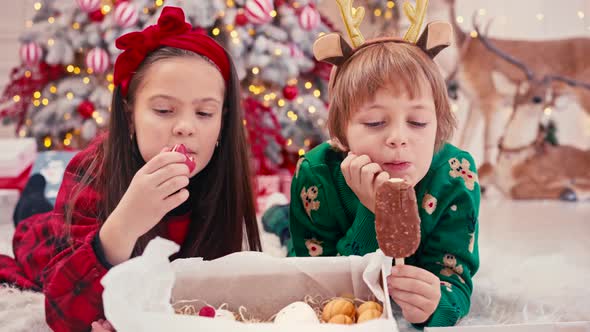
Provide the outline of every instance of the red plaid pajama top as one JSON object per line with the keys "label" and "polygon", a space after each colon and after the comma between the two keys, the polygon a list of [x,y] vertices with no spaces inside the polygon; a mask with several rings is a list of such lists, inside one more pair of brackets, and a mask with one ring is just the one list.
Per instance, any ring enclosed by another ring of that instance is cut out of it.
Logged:
{"label": "red plaid pajama top", "polygon": [[[53,211],[33,216],[20,222],[15,231],[13,242],[14,259],[8,256],[0,255],[0,284],[7,283],[20,288],[43,292],[45,296],[45,310],[47,323],[55,331],[89,331],[92,322],[104,317],[102,305],[102,286],[99,282],[111,266],[106,261],[97,235],[102,221],[97,219],[97,206],[100,199],[99,195],[90,185],[84,188],[75,205],[71,229],[71,238],[73,245],[68,244],[65,228],[65,208],[74,188],[83,176],[83,172],[90,161],[95,158],[97,150],[105,137],[101,135],[89,147],[75,156],[67,166]],[[189,213],[181,216],[166,217],[166,234],[160,235],[181,244],[184,240],[189,222]]]}

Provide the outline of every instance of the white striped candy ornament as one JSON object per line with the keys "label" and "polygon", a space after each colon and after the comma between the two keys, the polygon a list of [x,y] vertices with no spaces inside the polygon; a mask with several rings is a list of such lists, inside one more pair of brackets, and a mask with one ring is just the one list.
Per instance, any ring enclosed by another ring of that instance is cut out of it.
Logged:
{"label": "white striped candy ornament", "polygon": [[121,2],[116,8],[114,13],[116,22],[120,27],[124,28],[128,28],[134,26],[137,22],[139,17],[137,8],[133,3],[129,2]]}
{"label": "white striped candy ornament", "polygon": [[43,50],[39,44],[35,42],[29,42],[22,45],[21,46],[19,51],[21,62],[27,65],[30,66],[37,64],[41,59],[43,54]]}
{"label": "white striped candy ornament", "polygon": [[102,48],[96,47],[89,51],[86,57],[86,63],[87,67],[91,69],[94,73],[101,74],[105,72],[108,68],[110,64],[109,54]]}
{"label": "white striped candy ornament", "polygon": [[274,5],[272,0],[248,0],[245,4],[244,8],[245,10],[245,14],[248,19],[248,21],[254,24],[262,24],[269,23],[272,19],[271,13],[274,9]]}
{"label": "white striped candy ornament", "polygon": [[87,13],[93,12],[101,7],[101,0],[76,0],[76,1],[78,5],[81,10]]}
{"label": "white striped candy ornament", "polygon": [[304,30],[309,31],[313,30],[319,26],[320,20],[320,15],[318,11],[311,6],[308,5],[303,8],[299,16],[299,21],[300,25]]}

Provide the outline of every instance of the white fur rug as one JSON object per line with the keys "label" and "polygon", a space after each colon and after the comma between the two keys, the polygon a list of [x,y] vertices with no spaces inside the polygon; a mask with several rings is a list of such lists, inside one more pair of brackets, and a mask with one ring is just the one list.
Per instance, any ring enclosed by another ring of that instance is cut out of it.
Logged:
{"label": "white fur rug", "polygon": [[[590,204],[569,204],[557,202],[533,202],[491,201],[483,201],[480,217],[480,249],[481,267],[475,278],[475,288],[470,315],[461,321],[458,325],[479,325],[558,322],[571,321],[590,321],[590,247],[587,242],[590,235]],[[5,287],[0,289],[0,331],[50,331],[44,322],[43,296],[32,292],[23,292]],[[278,246],[278,239],[269,234],[264,234],[262,239],[264,250],[274,255],[284,255],[284,250]],[[0,253],[10,253],[11,225],[0,225]],[[400,331],[413,330],[399,318]]]}

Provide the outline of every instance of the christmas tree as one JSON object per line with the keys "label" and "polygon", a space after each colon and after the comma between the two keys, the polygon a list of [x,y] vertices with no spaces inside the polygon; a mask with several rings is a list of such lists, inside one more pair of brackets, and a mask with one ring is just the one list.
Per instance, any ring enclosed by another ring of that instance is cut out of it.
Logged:
{"label": "christmas tree", "polygon": [[[113,64],[120,51],[115,46],[115,39],[125,33],[138,30],[155,23],[164,5],[183,7],[189,23],[216,39],[228,49],[235,61],[242,85],[245,115],[257,174],[272,174],[282,167],[292,167],[298,157],[326,138],[327,98],[327,83],[331,67],[314,60],[312,52],[313,42],[319,35],[333,30],[332,26],[317,10],[318,0],[219,0],[197,1],[168,0],[43,0],[34,4],[35,15],[27,24],[27,32],[21,36],[20,56],[22,63],[12,71],[10,80],[2,96],[0,115],[4,122],[16,122],[19,136],[36,137],[40,149],[80,149],[105,128],[109,118],[111,96],[113,89]],[[374,17],[390,14],[393,1],[372,0],[365,3]]]}

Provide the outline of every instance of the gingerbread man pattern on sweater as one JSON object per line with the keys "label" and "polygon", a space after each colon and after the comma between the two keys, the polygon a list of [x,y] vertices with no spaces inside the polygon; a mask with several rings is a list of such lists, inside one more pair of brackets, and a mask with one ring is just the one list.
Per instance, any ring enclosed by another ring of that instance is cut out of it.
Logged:
{"label": "gingerbread man pattern on sweater", "polygon": [[474,184],[478,182],[477,176],[474,172],[470,170],[471,163],[467,159],[462,159],[460,163],[457,158],[451,158],[449,161],[449,165],[451,166],[451,170],[449,173],[451,177],[456,178],[461,177],[465,182],[465,186],[470,190],[474,190]]}
{"label": "gingerbread man pattern on sweater", "polygon": [[312,186],[306,189],[305,186],[301,191],[300,197],[306,212],[311,221],[311,211],[317,211],[320,206],[320,202],[315,199],[318,197],[318,191],[319,191],[317,186]]}

